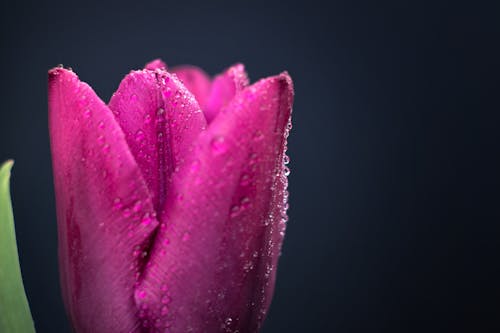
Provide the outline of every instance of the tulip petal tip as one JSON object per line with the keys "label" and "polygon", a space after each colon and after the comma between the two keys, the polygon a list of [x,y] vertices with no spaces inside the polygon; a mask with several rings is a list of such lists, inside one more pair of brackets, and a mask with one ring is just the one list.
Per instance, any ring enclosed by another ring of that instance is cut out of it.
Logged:
{"label": "tulip petal tip", "polygon": [[150,70],[154,70],[158,69],[163,70],[167,70],[167,66],[165,62],[158,58],[159,59],[155,59],[147,63],[144,67],[145,69]]}

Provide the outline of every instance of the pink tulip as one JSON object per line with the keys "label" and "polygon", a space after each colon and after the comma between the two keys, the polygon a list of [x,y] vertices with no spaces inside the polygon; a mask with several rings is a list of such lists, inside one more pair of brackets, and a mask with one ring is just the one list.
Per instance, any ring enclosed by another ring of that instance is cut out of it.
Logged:
{"label": "pink tulip", "polygon": [[125,77],[107,105],[72,71],[60,67],[49,70],[49,121],[57,208],[60,273],[64,302],[75,332],[111,333],[124,332],[257,332],[261,327],[272,298],[278,260],[286,223],[288,159],[285,154],[293,97],[292,80],[286,72],[249,85],[243,65],[234,65],[212,80],[197,67],[181,67],[168,72],[164,63],[156,59],[143,70],[133,71]]}

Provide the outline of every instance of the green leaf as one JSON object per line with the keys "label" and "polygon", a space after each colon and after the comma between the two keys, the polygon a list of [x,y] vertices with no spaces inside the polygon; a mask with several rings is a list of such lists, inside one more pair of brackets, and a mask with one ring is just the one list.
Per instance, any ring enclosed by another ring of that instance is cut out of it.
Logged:
{"label": "green leaf", "polygon": [[9,160],[0,167],[0,332],[21,333],[26,333],[35,332],[33,321],[24,289],[18,257],[18,255],[9,186],[10,172],[13,165],[13,161]]}

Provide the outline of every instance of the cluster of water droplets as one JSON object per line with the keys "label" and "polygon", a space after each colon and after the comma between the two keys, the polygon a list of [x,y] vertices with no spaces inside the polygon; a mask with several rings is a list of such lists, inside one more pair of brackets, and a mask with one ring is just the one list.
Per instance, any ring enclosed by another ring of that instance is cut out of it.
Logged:
{"label": "cluster of water droplets", "polygon": [[140,304],[139,309],[137,314],[143,328],[147,328],[149,332],[160,332],[167,333],[169,332],[173,322],[172,312],[170,306],[172,299],[169,288],[167,284],[162,284],[160,287],[159,302],[158,306],[155,302],[155,306],[150,308],[147,298],[148,294],[144,289],[139,289],[136,294],[136,297]]}
{"label": "cluster of water droplets", "polygon": [[[290,132],[292,128],[291,118],[289,118],[284,132],[284,145],[283,152],[282,171],[280,174],[280,180],[282,184],[283,188],[283,198],[281,214],[281,223],[286,224],[288,218],[287,211],[289,207],[288,198],[289,200],[288,181],[288,177],[290,174],[290,170],[288,166],[290,162],[290,158],[287,154],[288,144],[288,139]],[[284,236],[284,226],[280,232],[281,236]]]}

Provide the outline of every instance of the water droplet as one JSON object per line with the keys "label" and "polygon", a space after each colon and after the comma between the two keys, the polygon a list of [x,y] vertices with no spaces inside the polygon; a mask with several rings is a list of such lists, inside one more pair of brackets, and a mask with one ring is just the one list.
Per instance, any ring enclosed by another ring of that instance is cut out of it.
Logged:
{"label": "water droplet", "polygon": [[258,130],[254,133],[253,139],[254,138],[255,141],[259,141],[263,139],[264,137],[264,133],[263,135],[262,131]]}
{"label": "water droplet", "polygon": [[123,210],[123,215],[126,219],[127,218],[131,216],[131,212],[130,209],[126,208]]}
{"label": "water droplet", "polygon": [[291,171],[290,170],[286,165],[283,169],[284,173],[285,176],[289,176]]}
{"label": "water droplet", "polygon": [[103,144],[104,144],[105,140],[104,136],[103,135],[99,135],[97,138],[98,143]]}
{"label": "water droplet", "polygon": [[164,91],[163,92],[163,96],[166,100],[167,99],[171,96],[172,92],[171,88],[170,87],[166,87]]}
{"label": "water droplet", "polygon": [[161,301],[163,304],[167,304],[170,303],[171,299],[168,295],[166,295],[162,297]]}
{"label": "water droplet", "polygon": [[211,144],[211,145],[213,153],[218,155],[226,152],[228,148],[227,144],[225,141],[224,137],[220,136],[216,136],[212,139]]}
{"label": "water droplet", "polygon": [[283,163],[286,165],[290,163],[290,159],[288,155],[284,155],[283,158]]}
{"label": "water droplet", "polygon": [[147,114],[144,117],[144,124],[146,125],[150,123],[151,123],[152,120],[151,115]]}
{"label": "water droplet", "polygon": [[110,146],[107,144],[105,144],[102,149],[104,153],[108,153],[110,150]]}
{"label": "water droplet", "polygon": [[116,209],[120,209],[122,206],[121,199],[117,197],[117,198],[114,199],[113,204],[114,208]]}
{"label": "water droplet", "polygon": [[157,111],[157,116],[162,117],[163,117],[164,113],[165,115],[165,110],[163,108],[159,108]]}
{"label": "water droplet", "polygon": [[257,159],[257,154],[255,153],[251,153],[249,156],[249,165],[254,165],[256,163]]}
{"label": "water droplet", "polygon": [[83,114],[85,118],[90,118],[92,114],[92,113],[90,109],[86,109]]}
{"label": "water droplet", "polygon": [[288,200],[289,196],[289,191],[284,191],[283,198],[284,201],[286,202]]}
{"label": "water droplet", "polygon": [[189,232],[185,232],[182,237],[182,241],[184,242],[189,240],[190,239],[190,235]]}
{"label": "water droplet", "polygon": [[142,209],[142,204],[141,200],[137,200],[139,201],[136,201],[133,207],[133,211],[137,213],[138,212]]}
{"label": "water droplet", "polygon": [[161,308],[161,315],[164,316],[168,313],[168,307],[165,305],[164,304]]}
{"label": "water droplet", "polygon": [[138,293],[138,297],[142,299],[144,299],[146,296],[146,292],[144,290],[140,290]]}
{"label": "water droplet", "polygon": [[134,93],[130,96],[130,100],[133,102],[136,102],[138,100],[138,96]]}
{"label": "water droplet", "polygon": [[100,121],[98,124],[98,128],[100,129],[104,129],[105,125],[103,121]]}
{"label": "water droplet", "polygon": [[245,208],[249,206],[250,204],[250,199],[247,197],[243,197],[240,202],[242,207],[246,207]]}
{"label": "water droplet", "polygon": [[240,207],[237,205],[235,205],[231,207],[230,212],[230,216],[233,217],[237,216],[238,215],[240,211]]}
{"label": "water droplet", "polygon": [[142,218],[141,221],[142,224],[144,225],[148,225],[152,222],[152,218],[151,218],[149,213],[145,213]]}
{"label": "water droplet", "polygon": [[241,186],[245,186],[249,185],[250,181],[250,175],[246,173],[242,174],[242,175],[240,179],[240,184]]}
{"label": "water droplet", "polygon": [[200,162],[199,160],[195,160],[191,165],[191,172],[197,172],[200,168]]}
{"label": "water droplet", "polygon": [[143,142],[145,140],[145,136],[144,132],[140,129],[135,133],[135,140],[139,143]]}

